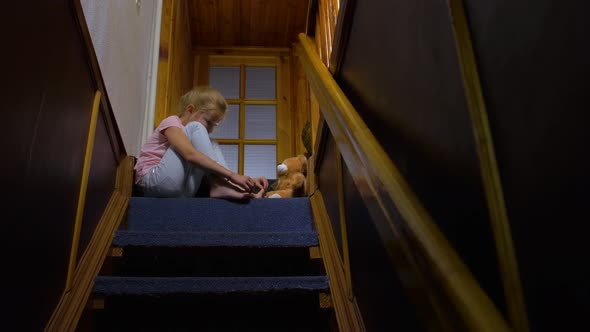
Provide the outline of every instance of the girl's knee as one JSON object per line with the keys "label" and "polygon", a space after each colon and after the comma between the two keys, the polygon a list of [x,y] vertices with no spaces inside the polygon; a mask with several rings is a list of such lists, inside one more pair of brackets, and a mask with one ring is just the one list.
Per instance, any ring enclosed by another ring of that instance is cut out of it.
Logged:
{"label": "girl's knee", "polygon": [[197,150],[203,153],[209,157],[213,159],[213,154],[211,142],[208,132],[204,125],[198,122],[190,122],[185,128],[185,132],[190,140],[193,147]]}
{"label": "girl's knee", "polygon": [[208,131],[206,127],[202,124],[198,122],[194,121],[188,124],[185,128],[185,132],[189,139],[191,140],[195,140],[199,141],[207,139],[205,140],[209,141],[210,140]]}
{"label": "girl's knee", "polygon": [[208,135],[207,129],[204,125],[197,121],[193,121],[189,123],[185,126],[185,128],[187,133],[190,136],[191,133],[199,132],[203,132]]}

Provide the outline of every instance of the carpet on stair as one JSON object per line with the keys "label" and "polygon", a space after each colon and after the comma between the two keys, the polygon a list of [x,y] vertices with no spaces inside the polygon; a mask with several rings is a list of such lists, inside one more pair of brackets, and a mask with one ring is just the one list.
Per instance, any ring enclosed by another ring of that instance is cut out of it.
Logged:
{"label": "carpet on stair", "polygon": [[328,291],[328,280],[326,276],[302,276],[280,277],[212,277],[208,278],[188,277],[129,277],[107,276],[96,276],[94,287],[94,294],[106,296],[111,295],[148,295],[152,296],[163,295],[208,294],[251,293],[257,293],[291,291]]}
{"label": "carpet on stair", "polygon": [[131,246],[136,247],[308,247],[318,245],[318,233],[313,231],[303,232],[192,232],[167,232],[145,231],[126,231],[117,231],[113,241],[113,245],[121,247],[127,247]]}
{"label": "carpet on stair", "polygon": [[127,230],[138,231],[198,232],[308,232],[312,230],[312,216],[309,198],[257,199],[241,202],[210,198],[162,198],[132,197],[129,204],[128,213]]}

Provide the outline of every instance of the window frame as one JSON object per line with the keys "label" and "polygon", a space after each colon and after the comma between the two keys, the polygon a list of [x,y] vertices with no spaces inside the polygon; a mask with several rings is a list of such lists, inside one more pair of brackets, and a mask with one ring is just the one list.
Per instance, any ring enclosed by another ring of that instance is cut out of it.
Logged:
{"label": "window frame", "polygon": [[[227,99],[228,104],[239,104],[239,134],[237,139],[226,139],[220,138],[214,139],[221,145],[238,145],[238,173],[244,175],[245,145],[276,145],[276,163],[283,160],[292,155],[293,149],[291,135],[290,107],[289,70],[289,59],[279,55],[264,56],[238,55],[216,55],[212,54],[202,55],[196,54],[195,59],[195,85],[209,85],[209,69],[214,66],[234,66],[240,68],[240,76],[239,99]],[[245,139],[245,105],[275,105],[276,117],[275,139]],[[249,99],[245,98],[246,67],[275,67],[275,99]]]}

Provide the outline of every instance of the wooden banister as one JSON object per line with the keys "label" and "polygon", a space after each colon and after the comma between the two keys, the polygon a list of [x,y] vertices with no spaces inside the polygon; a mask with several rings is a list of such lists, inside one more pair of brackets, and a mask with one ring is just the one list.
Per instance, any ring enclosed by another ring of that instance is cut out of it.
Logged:
{"label": "wooden banister", "polygon": [[321,107],[322,115],[365,203],[387,251],[394,264],[405,267],[410,266],[423,280],[427,288],[432,288],[431,298],[441,306],[448,303],[451,307],[446,309],[455,313],[465,328],[471,331],[510,331],[508,324],[457,254],[410,188],[394,164],[354,108],[316,53],[314,41],[304,34],[300,34],[299,54],[310,85]]}

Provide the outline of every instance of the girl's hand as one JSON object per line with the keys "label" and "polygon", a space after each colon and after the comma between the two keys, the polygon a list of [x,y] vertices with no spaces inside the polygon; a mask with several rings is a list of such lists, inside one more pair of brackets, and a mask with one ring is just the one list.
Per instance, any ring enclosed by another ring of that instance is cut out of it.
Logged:
{"label": "girl's hand", "polygon": [[259,178],[255,178],[254,180],[256,184],[256,186],[262,190],[266,190],[268,187],[268,182],[266,178],[264,177],[257,177]]}
{"label": "girl's hand", "polygon": [[256,183],[255,180],[250,177],[245,176],[234,173],[232,173],[228,179],[235,184],[239,186],[242,190],[246,192],[250,192],[256,187]]}

